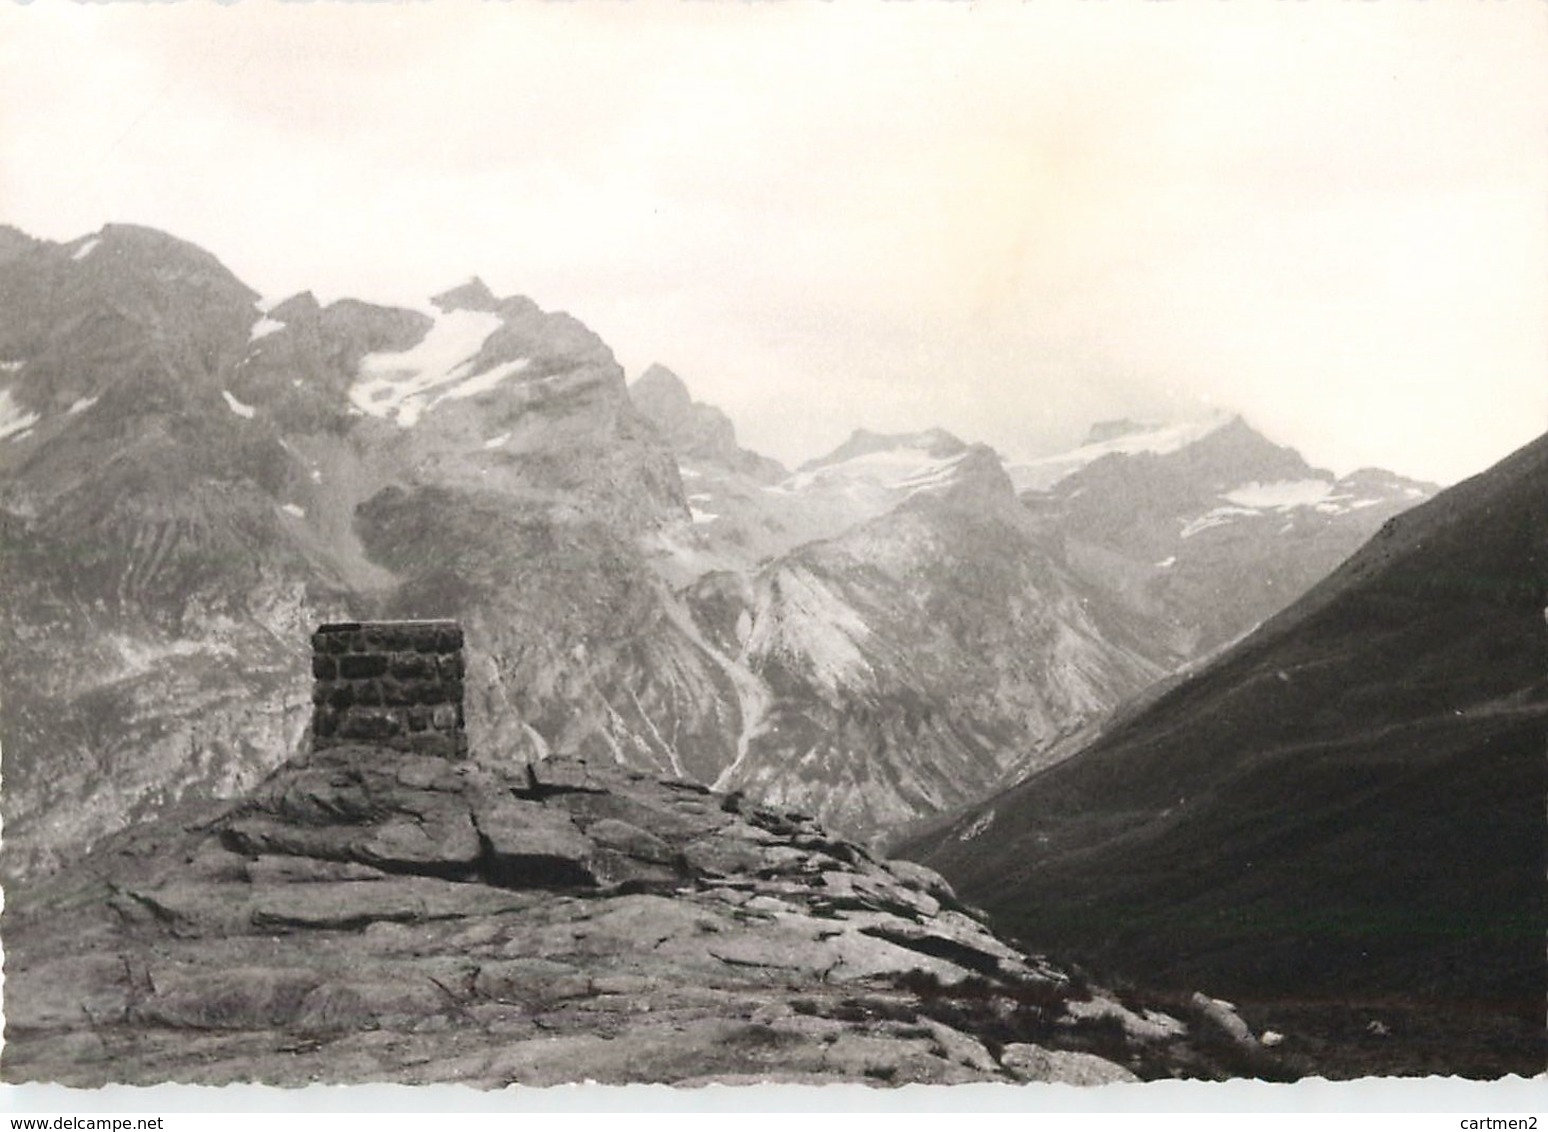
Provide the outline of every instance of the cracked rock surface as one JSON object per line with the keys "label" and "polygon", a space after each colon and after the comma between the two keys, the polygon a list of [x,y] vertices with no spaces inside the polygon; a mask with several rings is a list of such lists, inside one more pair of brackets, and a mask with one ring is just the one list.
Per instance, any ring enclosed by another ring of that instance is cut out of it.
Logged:
{"label": "cracked rock surface", "polygon": [[52,1080],[72,1085],[174,1082],[462,1082],[481,1087],[572,1082],[858,1081],[882,1084],[1049,1080],[1089,1083],[1136,1079],[1121,1040],[1099,1053],[1070,1003],[1092,999],[1063,972],[1000,941],[928,868],[877,859],[798,814],[769,809],[686,782],[567,761],[501,768],[360,746],[329,748],[283,767],[238,804],[124,832],[66,871],[17,895],[5,910],[6,1081]]}

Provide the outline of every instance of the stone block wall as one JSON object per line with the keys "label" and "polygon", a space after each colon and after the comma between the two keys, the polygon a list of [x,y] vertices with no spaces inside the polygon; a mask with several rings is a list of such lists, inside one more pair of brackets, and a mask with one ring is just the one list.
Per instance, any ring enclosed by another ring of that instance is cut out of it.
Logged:
{"label": "stone block wall", "polygon": [[351,743],[371,743],[395,749],[456,758],[467,753],[463,708],[463,632],[453,621],[394,621],[322,625],[313,635],[313,744],[315,750]]}

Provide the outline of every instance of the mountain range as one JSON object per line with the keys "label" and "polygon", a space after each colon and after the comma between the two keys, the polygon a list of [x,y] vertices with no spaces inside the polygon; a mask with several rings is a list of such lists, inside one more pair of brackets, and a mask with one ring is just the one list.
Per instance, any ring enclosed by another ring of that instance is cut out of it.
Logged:
{"label": "mountain range", "polygon": [[[937,428],[892,435],[859,430],[833,452],[793,469],[740,446],[733,423],[662,364],[629,382],[605,343],[575,318],[469,280],[410,309],[301,294],[268,304],[204,250],[152,229],[116,225],[63,244],[0,228],[0,650],[9,1079],[265,1079],[553,1081],[584,1063],[609,1079],[1107,1080],[1173,1075],[1542,1071],[1543,799],[1548,793],[1548,437],[1448,491],[1374,468],[1336,477],[1230,415],[1179,423],[1098,422],[1074,450],[1020,462]],[[470,762],[440,764],[370,747],[311,752],[309,632],[319,621],[451,617],[464,627]],[[610,1054],[609,1034],[625,1034],[654,1060],[639,1073]],[[671,1013],[664,1026],[629,1019],[647,1006]],[[883,859],[886,844],[930,867]]]}
{"label": "mountain range", "polygon": [[1134,708],[1079,754],[916,836],[904,851],[942,870],[1003,929],[1157,988],[1206,986],[1232,997],[1254,1024],[1324,1034],[1323,1072],[1541,1073],[1548,1055],[1542,1022],[1546,993],[1543,799],[1548,796],[1548,644],[1548,441],[1546,435],[1496,466],[1397,517],[1313,590],[1190,677]]}
{"label": "mountain range", "polygon": [[804,811],[861,840],[981,798],[1073,752],[1125,704],[1271,616],[1431,487],[1378,471],[1335,479],[1230,417],[1168,429],[1107,422],[1075,453],[1021,466],[940,430],[892,436],[860,431],[831,454],[791,471],[738,445],[731,422],[659,365],[630,384],[605,344],[576,319],[468,281],[408,310],[302,294],[268,305],[205,251],[153,229],[112,225],[66,244],[0,229],[0,519],[5,557],[0,625],[6,876],[36,875],[113,831],[181,800],[234,796],[304,746],[309,712],[306,632],[319,621],[373,616],[456,617],[468,631],[467,711],[472,744],[516,763],[570,755],[689,778]]}

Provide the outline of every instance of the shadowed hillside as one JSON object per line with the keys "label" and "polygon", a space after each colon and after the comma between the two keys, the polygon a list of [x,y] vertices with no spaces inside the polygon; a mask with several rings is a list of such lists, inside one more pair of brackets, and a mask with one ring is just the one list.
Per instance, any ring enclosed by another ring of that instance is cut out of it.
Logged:
{"label": "shadowed hillside", "polygon": [[[1519,1036],[1472,1067],[1481,1072],[1543,1069],[1544,800],[1547,793],[1548,661],[1543,623],[1548,591],[1548,439],[1543,437],[1492,469],[1396,519],[1331,577],[1207,669],[1115,727],[1082,753],[916,839],[905,851],[937,867],[1010,932],[1179,988],[1196,986],[1290,1009],[1369,1002],[1481,1033],[1468,1020],[1493,1013],[1522,1019]],[[1421,1046],[1452,1040],[1415,1022],[1411,1065],[1441,1068]]]}

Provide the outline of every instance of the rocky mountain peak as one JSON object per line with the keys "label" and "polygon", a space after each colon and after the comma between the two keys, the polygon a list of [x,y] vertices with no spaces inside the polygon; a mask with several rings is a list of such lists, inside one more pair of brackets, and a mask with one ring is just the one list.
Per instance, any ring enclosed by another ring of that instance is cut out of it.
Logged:
{"label": "rocky mountain peak", "polygon": [[1311,468],[1295,449],[1274,444],[1255,429],[1241,415],[1235,415],[1218,428],[1174,454],[1173,458],[1197,470],[1211,465],[1228,479],[1234,478],[1234,484],[1253,479],[1263,482],[1304,478],[1332,478],[1328,473]]}
{"label": "rocky mountain peak", "polygon": [[629,387],[631,398],[638,409],[661,428],[683,421],[691,410],[693,400],[685,383],[675,372],[658,363],[653,363]]}
{"label": "rocky mountain peak", "polygon": [[254,302],[260,296],[244,284],[212,254],[194,244],[153,228],[127,224],[107,224],[96,234],[78,239],[64,246],[73,261],[87,269],[140,285],[161,288],[190,285]]}
{"label": "rocky mountain peak", "polygon": [[937,498],[958,506],[968,506],[975,510],[994,511],[1008,508],[1019,521],[1024,515],[1016,495],[1015,488],[999,454],[985,444],[977,443],[966,447],[950,466],[949,474],[941,477],[939,487],[921,489],[919,495]]}
{"label": "rocky mountain peak", "polygon": [[307,290],[289,297],[274,305],[266,314],[269,319],[283,324],[314,321],[321,314],[322,308],[312,292]]}
{"label": "rocky mountain peak", "polygon": [[1135,482],[1137,489],[1152,495],[1161,490],[1182,491],[1205,498],[1251,483],[1262,484],[1332,478],[1331,473],[1310,467],[1296,450],[1273,444],[1238,415],[1210,428],[1196,430],[1181,443],[1163,445],[1153,450],[1124,451],[1121,447],[1107,452],[1062,478],[1053,489],[1064,496],[1079,491],[1082,486],[1115,479]]}
{"label": "rocky mountain peak", "polygon": [[432,297],[430,301],[435,307],[444,312],[460,310],[471,311],[498,312],[501,306],[501,300],[495,296],[481,278],[474,276],[466,282]]}
{"label": "rocky mountain peak", "polygon": [[58,436],[84,409],[106,395],[137,414],[176,413],[187,404],[218,396],[217,376],[239,361],[259,297],[207,252],[183,240],[141,226],[110,224],[96,233],[62,244],[18,238],[8,241],[11,254],[0,259],[0,353],[11,398],[37,420],[26,453]]}
{"label": "rocky mountain peak", "polygon": [[778,461],[739,447],[732,421],[717,407],[693,400],[686,384],[675,372],[658,363],[651,366],[628,386],[629,398],[638,412],[653,424],[681,460],[715,465],[767,484],[784,477],[786,470]]}
{"label": "rocky mountain peak", "polygon": [[19,229],[8,225],[0,225],[0,262],[6,261],[31,250],[37,246],[40,242]]}

